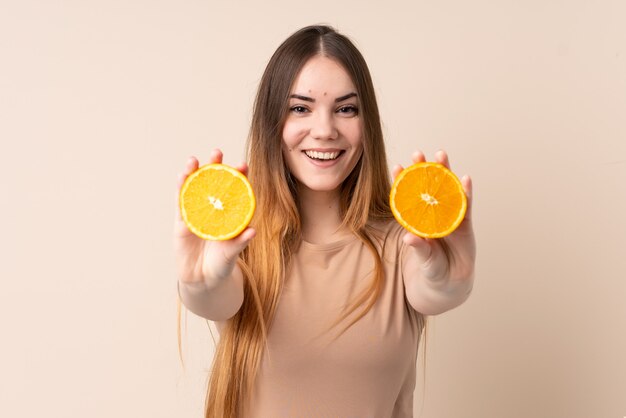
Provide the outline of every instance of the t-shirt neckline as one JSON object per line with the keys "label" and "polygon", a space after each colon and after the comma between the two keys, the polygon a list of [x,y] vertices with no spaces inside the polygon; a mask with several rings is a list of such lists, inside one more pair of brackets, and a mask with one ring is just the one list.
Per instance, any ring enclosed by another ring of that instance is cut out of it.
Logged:
{"label": "t-shirt neckline", "polygon": [[304,240],[300,241],[302,247],[312,251],[328,251],[338,249],[344,247],[358,239],[356,235],[353,234],[332,242],[319,244],[312,243]]}

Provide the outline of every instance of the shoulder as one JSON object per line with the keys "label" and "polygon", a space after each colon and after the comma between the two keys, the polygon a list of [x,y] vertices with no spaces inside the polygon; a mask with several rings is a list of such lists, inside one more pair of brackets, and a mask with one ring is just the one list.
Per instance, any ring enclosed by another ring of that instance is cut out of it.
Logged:
{"label": "shoulder", "polygon": [[374,233],[377,238],[393,239],[403,235],[404,228],[393,218],[389,219],[372,221],[368,222],[368,228]]}
{"label": "shoulder", "polygon": [[368,228],[372,239],[378,244],[380,252],[400,254],[404,246],[403,237],[406,232],[403,227],[392,218],[391,219],[379,221],[375,221],[368,223]]}

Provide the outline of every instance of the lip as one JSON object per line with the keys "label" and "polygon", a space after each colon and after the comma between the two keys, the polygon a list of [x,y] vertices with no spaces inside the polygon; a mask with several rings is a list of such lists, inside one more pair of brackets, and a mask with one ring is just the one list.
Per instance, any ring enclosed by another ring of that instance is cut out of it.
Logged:
{"label": "lip", "polygon": [[344,151],[344,149],[334,148],[305,148],[307,149],[303,149],[302,152],[310,151],[323,152],[339,152]]}
{"label": "lip", "polygon": [[[330,167],[338,163],[342,159],[345,154],[345,150],[336,148],[308,148],[301,151],[305,159],[312,164],[317,167],[324,168]],[[319,160],[311,158],[306,154],[306,151],[314,151],[322,153],[340,152],[336,159],[330,160]]]}

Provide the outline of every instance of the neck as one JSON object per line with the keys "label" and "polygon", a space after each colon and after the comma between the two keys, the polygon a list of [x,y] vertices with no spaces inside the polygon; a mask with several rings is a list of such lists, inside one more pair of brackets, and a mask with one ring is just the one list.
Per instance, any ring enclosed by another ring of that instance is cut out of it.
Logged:
{"label": "neck", "polygon": [[340,216],[340,193],[338,189],[333,191],[315,191],[299,185],[298,192],[303,240],[316,244],[321,244],[333,242],[350,234],[350,230],[341,227],[342,220]]}

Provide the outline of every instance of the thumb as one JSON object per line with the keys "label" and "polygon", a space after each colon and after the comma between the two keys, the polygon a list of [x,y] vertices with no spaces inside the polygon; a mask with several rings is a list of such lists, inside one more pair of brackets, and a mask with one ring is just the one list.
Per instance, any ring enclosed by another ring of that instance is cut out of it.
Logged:
{"label": "thumb", "polygon": [[230,240],[210,242],[210,245],[205,246],[204,260],[202,264],[202,272],[204,277],[211,281],[223,279],[231,274],[236,265],[239,254],[245,249],[248,244],[256,234],[255,230],[251,228],[247,228],[238,236]]}
{"label": "thumb", "polygon": [[234,238],[230,240],[225,242],[224,255],[228,263],[234,262],[241,252],[246,248],[249,243],[256,235],[256,230],[248,226],[241,234]]}
{"label": "thumb", "polygon": [[432,254],[432,248],[430,244],[427,239],[418,236],[411,233],[407,233],[403,238],[404,243],[409,246],[413,249],[414,253],[419,259],[419,263],[422,265],[428,262]]}
{"label": "thumb", "polygon": [[444,276],[447,269],[447,262],[439,243],[435,240],[422,238],[408,232],[403,238],[404,242],[411,247],[412,250],[421,271],[422,271],[426,278],[435,280]]}

